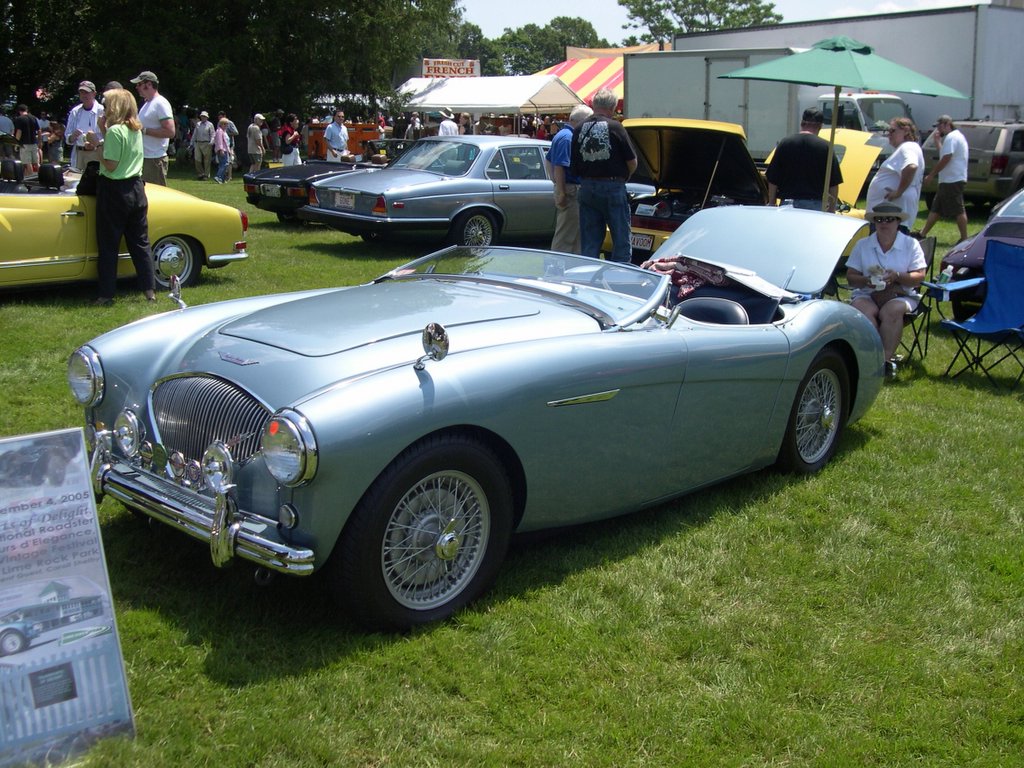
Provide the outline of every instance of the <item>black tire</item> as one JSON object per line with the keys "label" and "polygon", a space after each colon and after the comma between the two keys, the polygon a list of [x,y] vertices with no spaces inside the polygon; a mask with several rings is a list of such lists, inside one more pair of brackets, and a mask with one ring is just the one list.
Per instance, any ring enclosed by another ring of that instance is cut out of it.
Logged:
{"label": "black tire", "polygon": [[498,229],[495,217],[491,212],[484,210],[475,210],[466,212],[457,217],[449,233],[449,243],[454,245],[483,246],[491,245],[498,237]]}
{"label": "black tire", "polygon": [[849,411],[849,380],[845,362],[835,350],[825,348],[815,357],[798,388],[783,443],[778,456],[777,465],[782,471],[806,474],[817,472],[832,458],[845,427]]}
{"label": "black tire", "polygon": [[[359,623],[373,629],[402,630],[447,618],[477,598],[492,584],[507,550],[512,526],[511,486],[500,461],[487,447],[465,436],[447,435],[424,440],[401,453],[376,480],[351,515],[328,564],[327,573],[335,599]],[[454,504],[465,513],[451,518],[445,511],[454,512]]]}
{"label": "black tire", "polygon": [[381,240],[381,236],[379,232],[360,233],[360,237],[364,242],[369,243],[377,242]]}
{"label": "black tire", "polygon": [[11,629],[0,633],[0,656],[12,655],[20,652],[24,650],[28,647],[28,640],[21,632]]}
{"label": "black tire", "polygon": [[276,215],[279,222],[288,225],[300,225],[304,224],[304,221],[298,218],[297,214],[293,212],[277,212]]}
{"label": "black tire", "polygon": [[177,275],[182,287],[193,285],[198,281],[202,263],[202,250],[198,243],[190,237],[179,235],[171,235],[160,239],[152,248],[154,261],[155,280],[158,289],[169,290],[171,275]]}

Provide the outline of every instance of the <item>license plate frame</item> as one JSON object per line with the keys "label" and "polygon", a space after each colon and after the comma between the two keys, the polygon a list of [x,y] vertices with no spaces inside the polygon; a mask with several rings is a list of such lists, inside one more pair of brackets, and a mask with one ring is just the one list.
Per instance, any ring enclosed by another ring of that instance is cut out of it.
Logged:
{"label": "license plate frame", "polygon": [[638,250],[649,251],[649,252],[654,250],[654,236],[652,235],[641,233],[631,232],[630,239],[631,247]]}
{"label": "license plate frame", "polygon": [[355,195],[351,193],[345,192],[335,191],[333,198],[333,207],[340,210],[354,210],[355,206]]}
{"label": "license plate frame", "polygon": [[267,197],[278,198],[282,197],[282,190],[280,185],[264,183],[260,185],[260,191],[263,196]]}

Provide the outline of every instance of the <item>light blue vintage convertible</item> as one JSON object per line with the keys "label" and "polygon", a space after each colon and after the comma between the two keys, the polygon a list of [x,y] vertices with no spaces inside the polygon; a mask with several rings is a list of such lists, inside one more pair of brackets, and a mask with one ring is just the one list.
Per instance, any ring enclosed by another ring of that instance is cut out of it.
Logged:
{"label": "light blue vintage convertible", "polygon": [[867,228],[862,221],[799,209],[736,206],[705,210],[691,217],[655,254],[673,265],[663,272],[542,250],[455,246],[416,260],[361,286],[257,297],[177,310],[105,334],[76,350],[68,360],[69,386],[85,410],[96,490],[208,544],[214,565],[247,560],[262,578],[275,572],[305,576],[323,568],[326,582],[353,617],[371,627],[405,628],[445,618],[483,593],[495,578],[512,534],[596,520],[655,505],[706,485],[772,465],[796,472],[815,472],[833,456],[846,424],[865,414],[881,388],[883,361],[878,334],[865,318],[844,303],[819,298],[840,257]]}

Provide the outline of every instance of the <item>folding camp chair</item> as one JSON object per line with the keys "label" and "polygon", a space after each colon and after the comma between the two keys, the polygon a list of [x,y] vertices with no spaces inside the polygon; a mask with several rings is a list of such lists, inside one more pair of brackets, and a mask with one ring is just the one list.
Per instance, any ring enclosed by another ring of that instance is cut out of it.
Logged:
{"label": "folding camp chair", "polygon": [[[927,355],[930,332],[930,317],[932,297],[924,290],[921,299],[915,309],[904,316],[904,328],[905,334],[901,339],[898,346],[905,360],[909,361],[916,353],[922,359]],[[933,235],[920,240],[920,244],[927,264],[926,281],[931,281],[934,273],[934,254],[936,246],[936,239]]]}
{"label": "folding camp chair", "polygon": [[[990,373],[999,364],[1010,359],[1014,360],[1020,369],[1011,389],[1016,387],[1024,376],[1024,247],[997,240],[988,240],[984,265],[984,279],[987,291],[984,301],[976,314],[961,323],[951,318],[942,320],[941,326],[951,331],[958,344],[958,350],[946,370],[946,375],[955,377],[966,371],[981,370],[995,387],[999,386]],[[944,288],[951,293],[962,287],[970,287],[979,284],[977,279],[945,284]],[[961,367],[952,373],[959,362]]]}

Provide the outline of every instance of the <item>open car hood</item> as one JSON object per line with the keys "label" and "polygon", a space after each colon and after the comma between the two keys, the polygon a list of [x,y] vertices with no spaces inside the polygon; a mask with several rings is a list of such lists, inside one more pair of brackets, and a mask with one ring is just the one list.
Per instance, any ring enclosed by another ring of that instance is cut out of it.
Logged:
{"label": "open car hood", "polygon": [[699,211],[685,221],[654,254],[653,258],[685,256],[727,267],[730,276],[765,294],[765,282],[791,293],[817,295],[823,291],[842,257],[848,255],[854,243],[868,234],[868,224],[861,219],[783,206],[723,206]]}
{"label": "open car hood", "polygon": [[[877,139],[877,135],[870,132],[839,128],[835,133],[835,152],[839,162],[844,182],[839,186],[838,193],[839,200],[854,207],[859,199],[868,177],[881,151],[881,147],[871,143],[873,139]],[[827,127],[819,131],[819,136],[827,141],[830,137],[831,129]],[[765,161],[770,164],[774,154],[774,148]]]}
{"label": "open car hood", "polygon": [[708,195],[722,195],[746,201],[765,201],[766,187],[749,153],[742,127],[732,123],[672,118],[626,119],[623,124],[637,152],[638,168],[630,181],[651,185],[659,189],[708,191]]}

